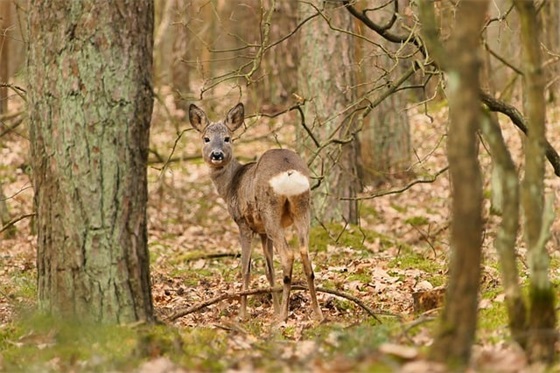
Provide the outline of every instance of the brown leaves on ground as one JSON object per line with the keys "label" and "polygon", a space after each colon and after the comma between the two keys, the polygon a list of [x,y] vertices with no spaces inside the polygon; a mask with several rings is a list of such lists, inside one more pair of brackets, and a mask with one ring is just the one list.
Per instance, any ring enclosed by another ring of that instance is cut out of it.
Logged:
{"label": "brown leaves on ground", "polygon": [[[401,189],[413,180],[400,180],[363,193],[361,227],[348,227],[343,224],[316,227],[325,247],[321,250],[312,242],[311,254],[318,286],[339,290],[358,298],[377,312],[389,330],[378,342],[366,331],[377,323],[352,302],[331,294],[319,293],[319,302],[327,319],[320,325],[313,321],[307,292],[292,291],[289,319],[285,323],[275,324],[270,294],[252,296],[249,303],[250,321],[241,323],[237,319],[238,303],[236,299],[220,302],[180,318],[171,324],[180,330],[213,329],[217,338],[225,338],[227,348],[223,358],[231,362],[230,371],[259,370],[262,366],[259,359],[276,359],[282,366],[319,372],[362,370],[380,365],[405,372],[443,372],[443,367],[424,360],[425,348],[432,343],[432,332],[444,291],[446,262],[449,252],[448,236],[449,216],[449,182],[447,173],[443,173],[434,182],[417,184],[403,192],[375,198],[369,196],[393,189]],[[149,244],[151,256],[152,291],[157,317],[162,320],[181,308],[189,307],[221,294],[239,291],[241,286],[237,229],[211,184],[206,167],[197,160],[199,140],[193,131],[185,131],[177,142],[178,132],[188,128],[181,113],[166,110],[155,104],[150,147],[165,158],[190,159],[168,163],[153,163],[149,169]],[[13,322],[15,310],[34,304],[35,237],[31,230],[31,218],[17,223],[17,237],[0,241],[0,321],[3,326]],[[13,217],[31,213],[33,194],[27,168],[28,144],[24,137],[12,134],[1,139],[0,178]],[[420,112],[411,111],[411,131],[416,159],[410,169],[417,179],[429,179],[446,166],[445,149],[446,110],[431,113],[432,119]],[[299,121],[293,112],[275,119],[253,118],[247,120],[248,130],[236,144],[236,154],[244,159],[251,159],[276,143],[294,144],[294,127]],[[519,372],[528,369],[524,353],[507,339],[496,342],[492,333],[480,333],[473,355],[471,371]],[[484,266],[483,289],[494,292],[493,298],[481,300],[481,309],[500,305],[499,275],[492,266]],[[183,368],[163,355],[146,362],[138,368],[139,372],[184,372]],[[251,288],[268,288],[260,245],[255,241]],[[484,244],[485,262],[496,263],[492,244],[498,219],[485,212],[486,228]],[[521,162],[521,136],[504,120],[504,133],[517,162]],[[480,156],[485,178],[485,190],[489,189],[489,155],[482,145]],[[551,192],[558,194],[560,185],[549,169],[546,183]],[[559,133],[558,112],[550,115],[549,134]],[[300,283],[305,282],[301,265],[296,259],[293,278]],[[553,244],[557,244],[559,228],[557,221],[553,227]],[[560,138],[550,137],[550,142],[560,150]],[[560,269],[552,267],[553,280],[560,278]],[[281,278],[280,267],[276,262],[277,278]],[[553,261],[557,264],[558,252],[553,251]],[[345,239],[341,232],[351,237],[364,239]],[[176,131],[171,120],[180,124]],[[176,142],[175,153],[169,156]],[[520,240],[520,254],[524,245]]]}

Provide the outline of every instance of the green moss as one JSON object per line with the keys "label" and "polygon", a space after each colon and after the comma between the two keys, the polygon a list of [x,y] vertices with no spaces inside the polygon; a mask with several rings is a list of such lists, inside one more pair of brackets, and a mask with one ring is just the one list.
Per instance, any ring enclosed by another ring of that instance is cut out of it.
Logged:
{"label": "green moss", "polygon": [[492,304],[488,307],[479,311],[479,315],[477,329],[478,331],[477,335],[479,339],[483,339],[487,343],[496,343],[504,340],[505,337],[509,335],[507,309],[506,311],[505,303],[501,302],[492,302]]}
{"label": "green moss", "polygon": [[403,213],[407,212],[407,207],[405,206],[401,206],[394,203],[391,203],[391,207],[398,212]]}
{"label": "green moss", "polygon": [[304,336],[310,339],[314,339],[321,347],[327,360],[339,356],[344,356],[348,358],[355,358],[367,355],[381,344],[388,341],[392,333],[397,331],[398,325],[394,323],[394,320],[384,319],[382,325],[373,319],[369,319],[364,322],[349,328],[338,325],[321,325],[305,332]]}
{"label": "green moss", "polygon": [[40,315],[35,315],[21,322],[12,324],[11,327],[0,331],[0,348],[3,352],[3,368],[7,371],[48,371],[49,362],[56,358],[56,364],[60,371],[81,370],[107,370],[122,369],[128,367],[130,355],[133,351],[136,343],[136,332],[130,327],[87,324],[83,322],[71,321],[63,321]]}
{"label": "green moss", "polygon": [[0,284],[0,290],[2,294],[7,294],[13,299],[21,299],[30,300],[36,298],[37,291],[35,274],[31,271],[11,271],[11,276],[10,283]]}
{"label": "green moss", "polygon": [[386,244],[394,244],[393,240],[388,237],[371,230],[364,229],[355,225],[344,225],[337,223],[329,223],[319,226],[313,226],[310,233],[310,241],[311,251],[315,251],[322,252],[326,251],[329,245],[341,247],[348,247],[359,251],[364,249],[364,243],[373,241],[379,239]]}
{"label": "green moss", "polygon": [[404,248],[399,255],[388,263],[388,267],[391,268],[397,267],[403,269],[408,269],[410,268],[419,269],[426,272],[436,274],[441,268],[441,264],[434,260],[428,255],[423,255],[417,252],[413,251],[409,248]]}
{"label": "green moss", "polygon": [[374,219],[379,217],[380,215],[378,211],[372,206],[366,203],[360,201],[358,209],[359,207],[360,216],[365,218],[366,217],[370,219]]}
{"label": "green moss", "polygon": [[410,225],[417,226],[427,225],[429,222],[429,221],[426,217],[422,216],[415,216],[405,220],[405,223]]}

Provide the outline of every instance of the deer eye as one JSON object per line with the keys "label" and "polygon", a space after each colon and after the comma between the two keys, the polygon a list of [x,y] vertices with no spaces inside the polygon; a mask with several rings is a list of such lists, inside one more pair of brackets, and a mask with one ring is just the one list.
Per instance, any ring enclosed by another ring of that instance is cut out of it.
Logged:
{"label": "deer eye", "polygon": [[209,143],[210,142],[210,138],[208,137],[204,137],[203,139],[204,143]]}
{"label": "deer eye", "polygon": [[224,140],[224,142],[229,143],[231,141],[230,137],[225,137]]}

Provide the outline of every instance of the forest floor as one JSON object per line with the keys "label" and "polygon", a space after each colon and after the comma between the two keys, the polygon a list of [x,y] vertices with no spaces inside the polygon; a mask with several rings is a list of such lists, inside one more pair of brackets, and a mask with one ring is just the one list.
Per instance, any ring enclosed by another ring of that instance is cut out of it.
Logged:
{"label": "forest floor", "polygon": [[[362,193],[360,225],[314,222],[311,237],[311,255],[319,288],[338,292],[321,291],[318,299],[326,319],[322,323],[314,322],[307,291],[292,291],[289,320],[275,323],[269,293],[249,297],[250,320],[238,322],[239,300],[233,296],[187,314],[188,308],[241,289],[237,228],[228,215],[222,200],[218,199],[199,154],[199,139],[184,118],[184,113],[174,109],[170,96],[160,93],[164,99],[156,104],[152,124],[149,176],[149,244],[154,305],[160,326],[85,327],[54,326],[32,313],[36,297],[36,238],[31,231],[31,219],[20,220],[12,237],[5,232],[0,237],[0,371],[108,371],[169,372],[198,371],[367,371],[436,372],[445,369],[425,359],[435,333],[446,281],[449,248],[449,177],[447,171],[431,179],[445,168],[446,108],[434,107],[426,114],[423,106],[409,110],[415,161],[410,169],[415,176],[406,180],[397,180]],[[493,246],[499,217],[489,214],[490,157],[484,144],[480,146],[480,158],[484,176],[484,254],[479,311],[479,323],[470,370],[498,372],[543,371],[542,367],[529,366],[524,354],[510,338],[498,263]],[[23,126],[0,139],[0,178],[13,218],[31,214],[33,194],[28,169],[28,139]],[[291,113],[272,119],[248,115],[247,129],[236,143],[236,155],[249,161],[269,147],[293,143],[297,115]],[[559,223],[556,219],[549,246],[551,257],[551,277],[556,286],[560,283]],[[522,135],[501,117],[505,137],[518,166],[522,163]],[[262,251],[255,241],[251,288],[267,288]],[[560,150],[560,112],[552,111],[548,114],[550,142]],[[547,189],[559,199],[560,183],[547,165]],[[521,281],[527,283],[524,243],[519,239]],[[295,284],[305,283],[302,269],[296,255]],[[207,109],[210,118],[217,121],[229,108],[219,107],[215,113]],[[376,197],[379,193],[405,190]],[[365,307],[376,313],[370,316]]]}

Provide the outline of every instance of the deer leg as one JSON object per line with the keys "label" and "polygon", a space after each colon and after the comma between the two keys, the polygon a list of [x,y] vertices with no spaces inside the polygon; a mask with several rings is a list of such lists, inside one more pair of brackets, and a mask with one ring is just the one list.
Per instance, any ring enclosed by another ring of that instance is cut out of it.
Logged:
{"label": "deer leg", "polygon": [[302,262],[308,285],[313,310],[315,319],[319,321],[323,320],[323,315],[318,303],[315,285],[314,281],[315,277],[308,251],[309,245],[309,236],[310,216],[309,212],[305,213],[301,213],[294,224],[298,235],[300,248],[299,249]]}
{"label": "deer leg", "polygon": [[[272,240],[269,239],[266,234],[260,234],[262,246],[266,261],[266,276],[272,289],[275,285],[275,276],[273,262],[273,247]],[[274,311],[277,316],[280,310],[279,305],[279,295],[277,292],[273,292],[272,295]]]}
{"label": "deer leg", "polygon": [[308,251],[308,240],[303,237],[300,241],[300,253],[304,270],[306,277],[310,294],[315,319],[319,321],[323,320],[323,315],[318,303],[315,286],[314,279],[315,278]]}
{"label": "deer leg", "polygon": [[[244,291],[248,289],[250,281],[250,269],[252,249],[251,241],[252,235],[251,231],[247,228],[240,227],[241,260],[242,284],[242,290]],[[247,319],[247,296],[242,296],[240,306],[239,319],[243,320]]]}
{"label": "deer leg", "polygon": [[288,318],[289,310],[289,300],[291,288],[292,279],[292,275],[294,256],[292,251],[287,244],[283,235],[273,240],[273,241],[279,252],[280,257],[282,266],[283,276],[283,286],[282,301],[280,309],[279,321],[284,321]]}

